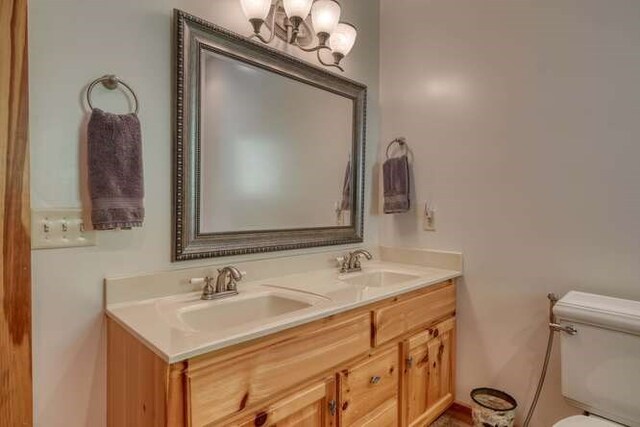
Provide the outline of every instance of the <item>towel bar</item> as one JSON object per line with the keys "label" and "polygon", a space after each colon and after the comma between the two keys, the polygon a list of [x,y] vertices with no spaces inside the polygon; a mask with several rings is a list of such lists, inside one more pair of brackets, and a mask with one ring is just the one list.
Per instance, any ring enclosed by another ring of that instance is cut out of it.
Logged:
{"label": "towel bar", "polygon": [[404,148],[406,154],[408,155],[408,145],[406,142],[406,138],[404,137],[398,137],[391,141],[388,145],[386,149],[386,158],[389,159],[389,151],[392,146],[396,143],[402,148]]}
{"label": "towel bar", "polygon": [[138,115],[139,107],[139,102],[137,97],[134,91],[130,86],[115,75],[105,75],[99,78],[98,78],[91,82],[87,89],[86,99],[89,106],[92,111],[94,108],[91,101],[91,94],[94,88],[98,83],[102,83],[104,87],[110,90],[114,90],[120,85],[124,86],[130,92],[133,97],[135,104],[134,113]]}

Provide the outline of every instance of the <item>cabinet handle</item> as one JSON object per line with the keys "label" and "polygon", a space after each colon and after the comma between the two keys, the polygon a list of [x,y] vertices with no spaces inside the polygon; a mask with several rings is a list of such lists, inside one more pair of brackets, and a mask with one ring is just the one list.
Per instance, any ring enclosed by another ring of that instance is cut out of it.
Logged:
{"label": "cabinet handle", "polygon": [[370,380],[370,383],[376,385],[374,384],[378,384],[380,382],[381,378],[380,376],[372,376]]}
{"label": "cabinet handle", "polygon": [[405,361],[407,368],[412,368],[413,364],[413,357],[409,357],[405,359]]}
{"label": "cabinet handle", "polygon": [[337,404],[335,400],[330,400],[328,404],[329,411],[331,416],[335,416],[337,407]]}

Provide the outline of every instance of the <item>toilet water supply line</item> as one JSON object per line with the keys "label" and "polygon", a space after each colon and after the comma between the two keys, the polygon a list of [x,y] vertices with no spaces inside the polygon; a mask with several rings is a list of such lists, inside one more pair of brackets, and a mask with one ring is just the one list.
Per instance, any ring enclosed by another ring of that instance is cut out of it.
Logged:
{"label": "toilet water supply line", "polygon": [[548,368],[555,332],[564,332],[574,336],[577,332],[577,330],[571,326],[563,326],[557,323],[555,316],[553,313],[553,308],[559,299],[555,294],[550,293],[546,296],[549,300],[549,333],[546,352],[542,369],[534,397],[524,422],[523,427],[528,427],[538,402],[544,383]]}

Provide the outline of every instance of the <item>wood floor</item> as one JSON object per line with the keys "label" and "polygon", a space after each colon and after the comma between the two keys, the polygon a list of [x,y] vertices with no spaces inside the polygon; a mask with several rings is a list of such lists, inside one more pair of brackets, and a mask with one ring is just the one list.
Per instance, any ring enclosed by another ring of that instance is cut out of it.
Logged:
{"label": "wood floor", "polygon": [[433,423],[430,427],[467,427],[471,425],[466,423],[465,423],[454,418],[446,414],[445,414]]}

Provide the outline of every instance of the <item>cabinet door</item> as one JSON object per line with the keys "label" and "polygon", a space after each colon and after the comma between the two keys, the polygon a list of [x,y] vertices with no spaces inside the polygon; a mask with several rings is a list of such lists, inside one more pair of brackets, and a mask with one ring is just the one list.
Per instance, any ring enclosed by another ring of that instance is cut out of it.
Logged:
{"label": "cabinet door", "polygon": [[336,378],[331,377],[296,392],[261,409],[252,412],[235,421],[223,424],[228,427],[266,427],[270,426],[285,427],[326,427],[335,426],[337,404],[336,399]]}
{"label": "cabinet door", "polygon": [[419,426],[428,425],[447,409],[454,400],[455,372],[455,319],[451,318],[408,339],[403,345],[405,357],[402,384],[403,425],[410,426]]}
{"label": "cabinet door", "polygon": [[348,369],[342,371],[339,376],[339,385],[340,395],[339,408],[340,426],[349,427],[394,427],[398,425],[398,374],[399,348],[395,346],[386,350],[369,355],[366,359]]}

